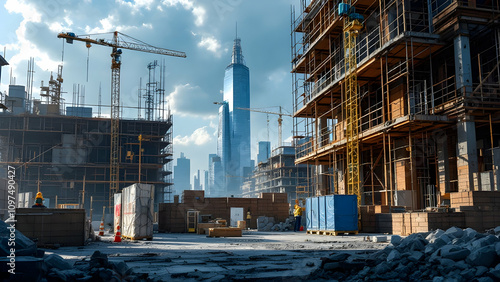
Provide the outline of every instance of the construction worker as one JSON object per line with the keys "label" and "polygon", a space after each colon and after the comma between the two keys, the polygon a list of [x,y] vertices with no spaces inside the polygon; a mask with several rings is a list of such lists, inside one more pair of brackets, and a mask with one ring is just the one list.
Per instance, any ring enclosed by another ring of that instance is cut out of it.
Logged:
{"label": "construction worker", "polygon": [[297,200],[294,209],[294,217],[295,219],[294,232],[300,231],[301,223],[302,209],[298,203]]}
{"label": "construction worker", "polygon": [[250,209],[248,209],[246,218],[247,224],[247,229],[250,229],[250,222],[252,217],[251,216]]}
{"label": "construction worker", "polygon": [[35,200],[35,204],[31,207],[34,208],[45,208],[47,207],[43,205],[43,196],[41,192],[38,192],[36,195]]}

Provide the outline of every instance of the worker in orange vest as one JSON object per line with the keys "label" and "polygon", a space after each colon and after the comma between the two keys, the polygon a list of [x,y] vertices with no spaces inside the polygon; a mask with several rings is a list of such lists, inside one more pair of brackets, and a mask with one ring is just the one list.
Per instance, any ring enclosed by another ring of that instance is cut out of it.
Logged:
{"label": "worker in orange vest", "polygon": [[33,208],[37,208],[35,207],[41,208],[45,208],[47,207],[43,205],[43,200],[44,200],[41,192],[38,192],[36,195],[35,200],[35,204],[31,207]]}

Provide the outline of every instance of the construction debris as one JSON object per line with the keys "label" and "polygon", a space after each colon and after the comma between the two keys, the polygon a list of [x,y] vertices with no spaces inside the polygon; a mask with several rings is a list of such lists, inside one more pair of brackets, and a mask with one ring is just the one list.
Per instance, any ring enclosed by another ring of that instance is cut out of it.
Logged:
{"label": "construction debris", "polygon": [[500,277],[500,226],[483,234],[469,228],[463,230],[455,226],[445,231],[439,229],[429,233],[415,233],[403,239],[398,236],[392,236],[390,245],[380,251],[366,251],[353,254],[344,252],[333,253],[328,257],[322,258],[322,263],[320,268],[310,275],[309,279],[315,280],[320,278],[329,279],[334,278],[343,281],[373,281],[382,280],[415,281],[429,280],[438,281],[466,281],[473,278],[477,281],[498,281]]}
{"label": "construction debris", "polygon": [[294,221],[290,218],[286,218],[285,222],[283,222],[275,223],[275,221],[274,217],[269,217],[261,216],[257,218],[257,223],[258,231],[278,231],[280,232],[293,230],[293,225]]}

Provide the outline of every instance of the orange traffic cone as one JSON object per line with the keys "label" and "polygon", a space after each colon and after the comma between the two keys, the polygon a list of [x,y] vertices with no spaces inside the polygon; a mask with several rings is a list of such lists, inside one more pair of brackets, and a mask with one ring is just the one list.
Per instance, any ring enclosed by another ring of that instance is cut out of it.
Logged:
{"label": "orange traffic cone", "polygon": [[98,235],[100,236],[104,236],[104,223],[102,220],[101,222]]}
{"label": "orange traffic cone", "polygon": [[114,240],[114,242],[121,242],[121,236],[120,227],[118,224],[117,229]]}

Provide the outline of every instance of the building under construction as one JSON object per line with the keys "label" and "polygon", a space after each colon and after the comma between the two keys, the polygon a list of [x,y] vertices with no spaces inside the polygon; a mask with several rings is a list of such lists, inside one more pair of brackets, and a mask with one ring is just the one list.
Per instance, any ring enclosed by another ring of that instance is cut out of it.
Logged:
{"label": "building under construction", "polygon": [[[0,155],[2,164],[16,167],[17,191],[21,193],[41,191],[46,199],[50,199],[50,208],[67,204],[93,211],[93,215],[101,215],[103,206],[109,206],[110,194],[110,181],[111,127],[109,118],[92,116],[92,107],[67,107],[63,112],[62,105],[50,99],[46,102],[37,100],[29,101],[23,86],[9,86],[9,93],[1,103],[8,108],[0,114]],[[161,203],[170,202],[173,185],[171,163],[173,159],[172,136],[172,116],[168,110],[153,107],[148,115],[155,118],[147,119],[120,119],[119,124],[120,131],[119,136],[119,190],[134,183],[144,183],[153,184],[155,188],[155,209]],[[47,93],[42,86],[42,97],[46,92],[50,98],[54,96],[53,88]],[[29,110],[28,105],[33,105],[33,110]],[[53,85],[58,83],[52,78]]]}
{"label": "building under construction", "polygon": [[[297,198],[307,198],[308,194],[301,193],[300,189],[308,186],[309,166],[300,164],[298,165],[294,164],[295,156],[295,146],[287,146],[283,145],[273,150],[269,158],[259,163],[255,168],[252,174],[247,181],[245,181],[242,187],[244,197],[257,198],[262,193],[287,193],[287,202],[291,203]],[[297,195],[297,188],[298,187],[299,192]]]}
{"label": "building under construction", "polygon": [[[345,21],[339,14],[339,1],[316,0],[307,1],[301,0],[299,12],[292,8],[292,62],[295,138],[305,141],[297,148],[296,163],[316,165],[317,179],[309,188],[310,192],[317,195],[334,194],[350,194],[348,176],[353,170],[348,161],[357,158],[361,205],[403,206],[409,211],[450,204],[449,199],[455,192],[500,191],[500,177],[498,167],[500,163],[500,58],[499,4],[494,1],[433,0],[429,1],[371,0],[352,1],[351,12],[355,10],[363,19],[362,26],[355,37],[354,53],[347,56]],[[352,81],[352,74],[357,75],[356,89],[351,89],[347,81]],[[352,101],[356,102],[355,118],[350,125]],[[349,146],[353,141],[359,150],[357,154],[350,151]],[[350,67],[346,59],[355,61]]]}

